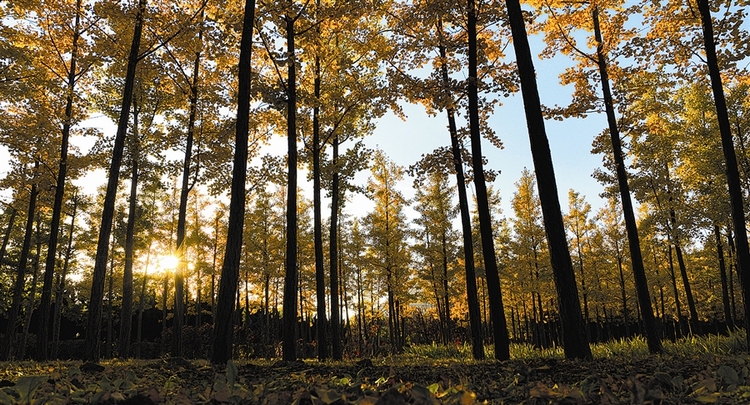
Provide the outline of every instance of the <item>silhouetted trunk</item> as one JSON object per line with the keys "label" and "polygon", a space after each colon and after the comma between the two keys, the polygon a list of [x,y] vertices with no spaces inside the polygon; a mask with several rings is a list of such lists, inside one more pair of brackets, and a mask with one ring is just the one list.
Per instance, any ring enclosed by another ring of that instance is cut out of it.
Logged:
{"label": "silhouetted trunk", "polygon": [[[319,102],[313,107],[313,142],[312,146],[313,162],[313,181],[314,241],[316,285],[317,341],[318,357],[320,361],[328,358],[326,305],[326,294],[325,273],[323,251],[322,226],[321,177],[320,156],[322,149],[320,137]],[[321,74],[320,59],[316,55],[314,64],[315,68],[314,93],[315,100],[320,101]],[[331,312],[337,312],[336,308],[332,307]]]}
{"label": "silhouetted trunk", "polygon": [[727,274],[724,255],[723,246],[721,239],[721,234],[718,225],[714,224],[714,233],[717,252],[717,256],[719,265],[722,294],[722,298],[723,310],[728,330],[734,330],[734,320],[731,314]]}
{"label": "silhouetted trunk", "polygon": [[445,323],[444,338],[446,343],[450,343],[452,339],[451,316],[449,294],[448,265],[447,242],[447,238],[444,230],[441,238],[442,250],[442,285],[444,297],[443,296],[445,316]]}
{"label": "silhouetted trunk", "polygon": [[283,360],[292,361],[297,358],[295,328],[296,323],[297,291],[298,278],[297,269],[297,151],[296,118],[297,99],[296,90],[296,72],[295,41],[294,24],[297,19],[286,15],[287,54],[289,59],[287,63],[288,68],[287,91],[287,126],[288,148],[288,180],[286,216],[287,230],[286,263],[284,297],[283,308],[284,312],[283,331]]}
{"label": "silhouetted trunk", "polygon": [[54,359],[58,358],[60,328],[62,308],[65,294],[66,279],[69,269],[70,259],[73,253],[73,239],[75,228],[75,221],[77,213],[78,199],[77,195],[73,197],[73,207],[71,215],[71,221],[69,234],[62,271],[59,277],[55,297],[55,302],[52,332],[52,346],[51,357]]}
{"label": "silhouetted trunk", "polygon": [[469,63],[468,82],[469,123],[471,137],[472,163],[480,225],[483,252],[490,302],[490,314],[492,321],[494,338],[495,358],[499,360],[505,360],[510,358],[508,333],[502,299],[502,295],[492,232],[492,220],[489,206],[482,159],[478,98],[477,47],[477,33],[476,24],[477,13],[474,0],[468,0],[468,23],[467,27],[468,43],[468,57]]}
{"label": "silhouetted trunk", "polygon": [[340,200],[339,175],[338,161],[339,155],[339,139],[336,135],[332,141],[332,161],[333,171],[331,195],[331,207],[329,249],[330,267],[331,311],[331,318],[330,323],[332,346],[332,356],[333,360],[342,360],[341,329],[339,311],[339,290],[338,285],[339,281],[338,260],[338,220]]}
{"label": "silhouetted trunk", "polygon": [[668,262],[670,273],[670,277],[674,296],[677,319],[679,326],[679,334],[677,337],[679,337],[687,334],[683,327],[682,316],[682,312],[676,278],[676,273],[674,267],[673,256],[672,251],[671,236],[668,235]]}
{"label": "silhouetted trunk", "polygon": [[31,287],[27,304],[26,306],[25,319],[23,327],[22,340],[19,349],[19,359],[23,359],[25,356],[25,352],[30,332],[30,328],[36,300],[36,293],[38,285],[38,278],[40,266],[41,236],[40,214],[37,211],[36,216],[36,224],[35,239],[36,251],[33,262],[33,273]]}
{"label": "silhouetted trunk", "polygon": [[521,86],[533,160],[544,221],[557,293],[561,323],[563,347],[567,358],[591,358],[591,351],[586,337],[576,282],[567,242],[558,196],[553,164],[540,103],[533,62],[523,18],[523,14],[518,0],[506,0]]}
{"label": "silhouetted trunk", "polygon": [[643,318],[649,350],[652,353],[660,353],[662,349],[661,341],[654,316],[642,256],[636,221],[632,204],[619,131],[615,114],[613,100],[610,88],[606,56],[604,56],[602,35],[599,27],[598,8],[594,6],[593,13],[594,31],[597,44],[597,60],[613,152],[613,157],[624,217],[628,238],[631,260],[638,300]]}
{"label": "silhouetted trunk", "polygon": [[[725,167],[730,198],[735,236],[737,266],[744,297],[745,314],[750,314],[750,284],[750,250],[748,246],[748,241],[746,228],[742,193],[737,161],[728,115],[720,71],[717,59],[715,42],[708,0],[697,0],[698,7],[702,18],[702,24],[706,56],[717,115],[725,161]],[[750,316],[745,315],[745,329],[750,331]],[[750,333],[746,333],[747,342],[750,346]]]}
{"label": "silhouetted trunk", "polygon": [[78,41],[80,34],[80,22],[81,0],[76,0],[76,14],[74,26],[70,65],[68,73],[65,115],[63,123],[59,165],[57,177],[48,245],[43,281],[41,303],[41,317],[39,317],[37,341],[37,351],[36,356],[37,360],[46,360],[49,352],[48,338],[51,316],[50,317],[55,262],[60,220],[63,205],[67,166],[68,143],[73,116],[73,109],[74,93],[77,76]]}
{"label": "silhouetted trunk", "polygon": [[139,131],[139,110],[136,100],[133,103],[133,125],[131,145],[131,182],[128,213],[128,221],[126,225],[125,258],[123,277],[120,331],[118,342],[118,353],[120,358],[128,358],[129,355],[131,335],[133,303],[133,267],[135,243],[135,224],[137,220],[137,191],[139,176],[139,167],[138,163],[140,158]]}
{"label": "silhouetted trunk", "polygon": [[7,251],[7,247],[10,237],[15,220],[17,212],[13,207],[9,206],[10,212],[10,216],[4,237],[3,238],[2,246],[0,248],[0,266],[4,265],[5,256]]}
{"label": "silhouetted trunk", "polygon": [[[38,192],[35,175],[34,177],[30,193],[25,230],[25,234],[19,259],[16,274],[16,279],[14,285],[13,296],[8,317],[8,323],[2,344],[1,360],[6,361],[13,359],[13,346],[15,342],[23,291],[26,281],[26,268],[28,260],[33,232],[34,217],[36,209],[36,203]],[[39,164],[37,160],[34,167],[34,173],[38,172]]]}
{"label": "silhouetted trunk", "polygon": [[229,223],[224,259],[222,267],[213,336],[213,352],[211,360],[213,364],[225,364],[231,357],[232,352],[233,318],[234,299],[237,294],[242,243],[245,208],[245,185],[247,174],[249,120],[251,69],[252,38],[255,15],[255,0],[246,0],[245,5],[240,50],[238,90],[238,100],[236,134],[228,225]]}
{"label": "silhouetted trunk", "polygon": [[[459,201],[459,208],[461,219],[467,294],[467,301],[469,313],[469,319],[472,343],[472,355],[475,360],[480,360],[485,358],[482,334],[481,318],[476,280],[471,221],[466,188],[466,182],[463,170],[463,162],[453,103],[451,102],[446,109],[449,126],[449,132],[451,140],[451,151],[456,178]],[[441,58],[446,59],[447,55],[445,47],[442,43],[443,39],[443,31],[442,20],[438,19],[438,27],[441,43],[439,47]],[[447,67],[444,63],[441,67],[441,74],[445,90],[450,82]]]}
{"label": "silhouetted trunk", "polygon": [[144,17],[147,0],[139,0],[135,23],[133,38],[129,55],[122,102],[114,145],[101,218],[101,222],[94,265],[86,331],[85,350],[84,356],[85,360],[98,361],[100,357],[100,341],[102,306],[104,287],[109,250],[109,243],[114,215],[116,195],[122,161],[125,138],[126,137],[137,63]]}
{"label": "silhouetted trunk", "polygon": [[142,283],[139,298],[139,305],[137,317],[136,346],[135,358],[141,358],[142,335],[143,315],[145,304],[146,287],[148,278],[148,272],[151,255],[151,241],[150,243],[147,252]]}

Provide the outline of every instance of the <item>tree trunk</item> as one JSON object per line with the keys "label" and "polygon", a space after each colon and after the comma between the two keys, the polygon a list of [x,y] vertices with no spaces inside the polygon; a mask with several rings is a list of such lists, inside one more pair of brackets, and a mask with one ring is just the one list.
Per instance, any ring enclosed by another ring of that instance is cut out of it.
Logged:
{"label": "tree trunk", "polygon": [[[319,103],[316,103],[313,109],[313,142],[312,147],[313,169],[314,240],[315,262],[316,290],[317,302],[316,306],[317,318],[317,338],[318,360],[324,360],[328,358],[326,306],[326,291],[322,233],[321,170],[320,156],[322,149],[320,138]],[[314,98],[319,101],[321,84],[320,75],[320,59],[316,55],[315,60]],[[331,312],[338,310],[332,307]]]}
{"label": "tree trunk", "polygon": [[69,270],[70,259],[73,253],[73,240],[75,228],[75,222],[77,211],[78,199],[77,195],[73,197],[73,209],[71,215],[71,222],[69,236],[62,271],[59,277],[55,298],[55,310],[53,319],[52,336],[52,346],[51,357],[54,359],[58,358],[59,340],[61,317],[63,301],[65,293],[66,278]]}
{"label": "tree trunk", "polygon": [[[476,280],[471,221],[466,188],[466,182],[463,170],[463,161],[455,117],[455,107],[451,101],[446,110],[449,126],[449,133],[451,140],[451,150],[457,185],[462,229],[462,236],[464,251],[465,271],[467,294],[467,300],[472,343],[472,355],[475,360],[480,360],[485,358],[482,334],[481,318]],[[438,31],[441,43],[439,47],[441,58],[446,59],[447,53],[443,42],[443,31],[442,20],[438,19]],[[441,75],[445,89],[450,82],[447,67],[444,63],[441,67]]]}
{"label": "tree trunk", "polygon": [[2,245],[0,248],[0,266],[4,265],[5,256],[7,251],[7,247],[10,237],[15,220],[17,212],[12,206],[8,206],[11,212],[10,216],[6,230],[3,240]]}
{"label": "tree trunk", "polygon": [[[6,329],[0,354],[0,360],[6,361],[14,359],[12,346],[17,342],[15,342],[23,291],[26,281],[26,269],[33,232],[34,216],[36,209],[36,203],[38,192],[36,180],[34,177],[30,194],[24,238],[17,268],[12,301],[8,319],[8,325]],[[39,167],[39,161],[35,162],[34,173],[36,173]],[[18,360],[23,360],[19,357]]]}
{"label": "tree trunk", "polygon": [[62,211],[67,168],[67,161],[68,143],[73,116],[73,105],[74,93],[77,76],[78,40],[80,36],[80,22],[81,0],[76,0],[76,14],[73,32],[70,66],[68,71],[65,116],[62,130],[61,151],[53,207],[43,281],[41,303],[41,316],[38,323],[37,348],[36,358],[41,361],[46,360],[49,352],[48,341],[50,318],[50,310],[52,295],[54,270],[60,219]]}
{"label": "tree trunk", "polygon": [[129,55],[122,102],[109,172],[109,175],[101,218],[101,222],[93,273],[86,332],[84,360],[98,361],[100,357],[100,341],[102,305],[106,270],[109,252],[109,243],[114,215],[116,194],[119,178],[125,140],[129,118],[129,110],[132,103],[132,96],[135,78],[135,72],[139,57],[139,49],[147,0],[139,0],[132,43]]}
{"label": "tree trunk", "polygon": [[615,114],[613,100],[609,83],[607,63],[604,53],[602,35],[599,27],[598,8],[594,5],[593,12],[593,17],[595,37],[597,44],[597,59],[601,83],[613,152],[613,156],[616,167],[616,172],[630,249],[631,263],[634,275],[637,294],[645,326],[648,346],[651,353],[660,353],[662,349],[660,338],[653,312],[642,256],[636,223],[630,193],[619,131]]}
{"label": "tree trunk", "polygon": [[141,358],[142,334],[143,318],[143,314],[145,306],[145,296],[148,277],[148,272],[151,255],[151,241],[148,248],[144,269],[143,279],[139,296],[139,305],[137,317],[136,346],[135,358]]}
{"label": "tree trunk", "polygon": [[251,71],[252,37],[255,15],[255,0],[246,0],[245,5],[240,51],[238,91],[238,101],[235,148],[233,167],[229,218],[228,222],[229,226],[224,259],[222,267],[213,338],[213,352],[211,360],[213,364],[225,364],[232,356],[233,315],[234,299],[237,292],[242,243],[245,206],[245,188],[248,153],[249,111],[251,97],[250,93]]}
{"label": "tree trunk", "polygon": [[468,0],[468,48],[469,69],[468,76],[469,123],[471,136],[472,160],[483,252],[490,302],[490,315],[492,319],[494,339],[495,358],[499,360],[506,360],[510,358],[508,332],[503,305],[501,288],[498,271],[492,232],[492,226],[482,159],[478,98],[477,47],[477,33],[476,24],[477,13],[474,0]]}
{"label": "tree trunk", "polygon": [[34,309],[36,297],[36,293],[38,284],[38,278],[40,265],[39,261],[40,257],[41,243],[40,220],[40,216],[39,212],[36,212],[36,229],[35,233],[36,245],[36,253],[34,259],[32,282],[25,314],[25,319],[23,327],[22,340],[20,347],[18,349],[19,354],[18,359],[24,359]]}
{"label": "tree trunk", "polygon": [[125,258],[123,278],[122,295],[120,332],[118,342],[118,351],[119,357],[124,359],[129,357],[132,321],[133,291],[133,272],[135,228],[135,224],[137,220],[137,191],[139,176],[139,169],[138,162],[140,157],[139,136],[139,110],[136,100],[133,103],[133,126],[131,148],[131,183],[128,213],[128,221],[126,227]]}
{"label": "tree trunk", "polygon": [[332,143],[332,159],[333,173],[331,195],[331,208],[329,245],[330,273],[331,305],[331,318],[330,323],[332,346],[332,356],[333,360],[342,360],[341,329],[339,311],[339,290],[338,286],[339,280],[338,262],[339,258],[338,253],[338,220],[340,200],[339,175],[338,161],[339,155],[339,140],[338,136],[334,136]]}
{"label": "tree trunk", "polygon": [[722,298],[723,310],[727,327],[730,331],[734,329],[734,321],[731,312],[726,268],[722,242],[721,241],[721,233],[718,225],[714,224],[714,234],[717,251],[717,255],[719,266],[721,283],[722,293]]}
{"label": "tree trunk", "polygon": [[[702,18],[702,24],[706,56],[722,142],[722,146],[725,158],[725,167],[730,198],[735,236],[737,266],[743,293],[745,297],[750,297],[750,251],[748,244],[742,193],[737,161],[728,115],[720,71],[718,64],[710,11],[708,0],[697,0],[698,7]],[[745,314],[750,314],[750,299],[744,299]],[[745,315],[745,329],[750,331],[750,316]],[[747,342],[750,346],[750,333],[746,333]]]}
{"label": "tree trunk", "polygon": [[297,100],[296,89],[296,74],[295,41],[294,24],[297,19],[286,15],[287,50],[289,59],[287,63],[288,67],[287,92],[288,99],[287,110],[288,168],[287,213],[286,211],[287,229],[286,264],[284,297],[283,360],[292,361],[297,358],[296,349],[296,338],[295,334],[297,297],[296,290],[298,281],[297,266],[297,150],[296,117]]}
{"label": "tree trunk", "polygon": [[537,184],[543,215],[558,299],[561,322],[563,346],[566,358],[591,358],[591,352],[586,337],[572,262],[569,251],[558,197],[555,177],[548,140],[546,134],[532,58],[520,4],[517,0],[506,0],[520,79],[531,148],[537,180]]}

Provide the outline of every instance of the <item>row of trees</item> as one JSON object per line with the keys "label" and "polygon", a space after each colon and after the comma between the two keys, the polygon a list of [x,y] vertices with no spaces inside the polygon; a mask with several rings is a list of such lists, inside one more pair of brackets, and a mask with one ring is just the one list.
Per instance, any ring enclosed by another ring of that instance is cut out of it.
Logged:
{"label": "row of trees", "polygon": [[[662,349],[651,295],[666,288],[651,277],[676,255],[692,322],[699,320],[686,257],[714,247],[718,264],[723,262],[724,238],[740,276],[750,264],[745,227],[747,180],[744,109],[748,75],[737,63],[746,59],[744,10],[731,2],[686,4],[531,3],[533,19],[526,19],[518,1],[457,4],[444,2],[254,3],[219,5],[205,0],[150,4],[145,0],[132,4],[55,0],[2,4],[2,142],[14,158],[2,185],[10,194],[8,226],[0,261],[11,265],[3,359],[11,357],[31,258],[36,257],[29,296],[34,297],[41,254],[45,257],[41,279],[37,358],[48,358],[70,263],[80,263],[88,287],[86,353],[93,360],[99,359],[105,286],[112,306],[116,249],[122,248],[121,319],[129,319],[134,310],[134,266],[148,263],[154,243],[160,243],[178,258],[174,279],[172,355],[181,355],[189,262],[213,275],[209,283],[198,272],[196,291],[209,284],[214,323],[212,359],[219,364],[230,357],[240,281],[251,291],[244,257],[260,251],[268,267],[272,250],[259,249],[247,213],[273,182],[286,191],[285,221],[263,229],[283,234],[283,285],[283,314],[296,314],[303,300],[301,221],[297,169],[306,162],[313,185],[312,217],[318,357],[340,358],[344,273],[338,218],[349,191],[365,191],[377,207],[366,219],[369,261],[384,289],[390,343],[399,351],[405,313],[417,254],[434,277],[430,287],[447,342],[455,299],[450,293],[448,264],[461,264],[474,357],[484,358],[481,297],[486,295],[489,309],[484,317],[498,360],[509,357],[509,325],[517,337],[520,319],[541,321],[547,311],[559,318],[561,341],[568,357],[591,357],[584,325],[603,304],[595,302],[596,280],[605,280],[604,257],[584,213],[563,217],[544,125],[545,115],[561,119],[604,111],[609,127],[593,148],[605,157],[604,167],[596,174],[621,204],[627,237],[614,243],[624,319],[630,311],[624,265],[633,270],[638,312],[653,353]],[[399,112],[399,101],[422,103],[430,113],[446,113],[450,146],[431,153],[414,166],[420,197],[440,205],[419,204],[422,229],[406,229],[397,183],[402,173],[379,152],[369,159],[360,142],[387,109]],[[501,96],[521,89],[533,156],[540,215],[523,225],[520,211],[533,209],[532,177],[526,172],[519,184],[519,205],[512,233],[493,220],[487,183],[495,174],[484,170],[481,137],[501,145],[487,121]],[[526,27],[547,41],[543,56],[572,55],[575,64],[562,74],[562,84],[575,84],[570,106],[541,106]],[[87,251],[70,243],[79,237],[72,220],[67,243],[61,236],[64,213],[75,219],[79,200],[70,183],[98,163],[108,170],[108,185],[79,234],[97,243]],[[217,216],[211,238],[188,237],[190,195],[206,189],[209,203],[230,190],[225,232]],[[456,178],[463,245],[452,259],[448,225],[452,198],[429,195],[427,190],[447,192],[447,174]],[[96,133],[81,123],[97,111],[118,123],[114,140]],[[283,358],[296,359],[296,316],[283,316]],[[731,266],[720,267],[723,311],[729,322],[733,295]],[[272,134],[288,136],[286,159],[259,155]],[[530,256],[508,248],[523,227],[535,230]],[[331,195],[328,264],[325,267],[322,191]],[[118,348],[120,356],[129,356],[130,322],[122,322]],[[180,178],[173,199],[163,199],[158,192],[169,178]],[[354,174],[371,164],[374,178],[367,186],[353,183]],[[171,205],[173,223],[167,235],[155,216]],[[117,207],[120,176],[128,179],[127,209]],[[474,183],[476,216],[472,222],[466,178]],[[16,212],[25,215],[26,225],[20,237],[13,237]],[[670,267],[675,312],[681,315],[674,266]],[[70,146],[71,139],[97,139],[88,151]],[[503,51],[512,41],[517,63],[510,63]],[[644,210],[637,224],[631,191]],[[123,216],[123,235],[112,233],[119,214]],[[269,307],[270,276],[265,279],[265,308]],[[721,139],[723,157],[709,146]],[[742,291],[750,291],[750,277],[742,277]],[[583,211],[583,201],[574,196],[572,205]],[[655,261],[646,269],[648,247]],[[710,233],[715,243],[699,239]],[[634,20],[648,28],[636,31]]]}

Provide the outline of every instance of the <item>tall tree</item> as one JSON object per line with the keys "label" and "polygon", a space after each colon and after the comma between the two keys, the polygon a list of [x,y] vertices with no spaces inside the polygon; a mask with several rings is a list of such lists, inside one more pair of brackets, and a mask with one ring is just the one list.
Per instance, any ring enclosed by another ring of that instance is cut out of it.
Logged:
{"label": "tall tree", "polygon": [[86,333],[86,352],[85,356],[87,360],[98,361],[100,357],[100,344],[101,318],[105,276],[109,250],[109,243],[114,215],[115,200],[119,178],[125,140],[128,124],[137,63],[139,59],[139,51],[147,0],[139,0],[136,14],[133,37],[129,55],[121,108],[109,172],[107,186],[101,218],[101,226],[99,234],[94,267]]}
{"label": "tall tree", "polygon": [[519,73],[526,117],[543,216],[557,292],[563,332],[563,344],[566,358],[591,358],[591,351],[586,339],[578,292],[564,228],[562,215],[557,194],[557,188],[548,140],[546,134],[532,58],[520,3],[516,0],[506,0],[509,22],[511,28]]}
{"label": "tall tree", "polygon": [[229,226],[221,275],[213,337],[213,350],[211,360],[213,364],[224,364],[231,358],[232,348],[234,301],[237,293],[239,274],[239,268],[241,257],[243,220],[245,212],[245,185],[247,174],[248,145],[251,72],[252,36],[255,17],[255,0],[246,0],[244,7],[244,14],[240,47],[237,118],[235,141],[235,150],[231,188],[231,195],[229,211]]}
{"label": "tall tree", "polygon": [[[697,0],[698,8],[701,15],[701,21],[706,58],[716,110],[725,161],[725,167],[732,211],[732,222],[734,227],[737,264],[743,291],[745,297],[750,296],[750,250],[748,243],[742,192],[737,160],[722,81],[720,67],[718,62],[710,8],[707,0]],[[744,305],[746,314],[750,314],[750,299],[746,298]],[[750,317],[745,316],[745,329],[750,331]],[[747,341],[750,346],[750,334],[747,334]]]}

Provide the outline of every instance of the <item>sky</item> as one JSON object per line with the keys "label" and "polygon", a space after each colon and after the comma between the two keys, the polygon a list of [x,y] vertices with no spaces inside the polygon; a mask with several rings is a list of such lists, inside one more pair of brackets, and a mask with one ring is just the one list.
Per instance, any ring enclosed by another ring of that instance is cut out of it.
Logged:
{"label": "sky", "polygon": [[[572,188],[583,195],[592,206],[594,212],[605,205],[599,196],[604,188],[591,176],[595,169],[601,166],[601,156],[590,154],[592,141],[606,126],[606,120],[603,114],[593,114],[584,119],[548,120],[545,123],[553,159],[561,208],[567,213],[568,190]],[[501,99],[502,105],[497,108],[488,122],[505,145],[502,150],[483,140],[482,150],[488,161],[487,167],[496,171],[499,175],[491,185],[500,192],[502,216],[513,217],[511,201],[516,188],[514,184],[519,179],[524,168],[534,171],[521,95],[517,93],[509,97]],[[391,113],[379,118],[374,133],[365,139],[366,146],[373,149],[379,148],[396,164],[407,167],[417,162],[421,156],[439,147],[450,145],[445,114],[429,117],[422,106],[403,103],[403,109],[407,118],[403,120]],[[568,104],[572,88],[560,86],[557,75],[571,62],[565,57],[544,60],[534,59],[542,104]],[[105,182],[105,171],[99,170],[73,183],[84,187],[86,194],[95,194],[97,187]],[[372,209],[372,204],[363,195],[353,195],[346,209],[348,214],[362,216]],[[99,127],[108,136],[114,136],[116,128],[113,123],[101,117],[88,122],[91,126]],[[265,152],[286,154],[286,139],[278,135]],[[414,197],[412,179],[407,177],[400,185],[406,198]],[[363,185],[369,176],[369,170],[357,175],[356,181]],[[532,41],[532,53],[538,54],[542,50],[540,41]],[[311,184],[301,184],[308,198],[312,198]],[[0,162],[8,162],[7,152],[0,147]],[[307,179],[302,168],[298,176],[302,183]],[[0,176],[7,172],[7,168],[0,163]],[[412,219],[416,214],[410,208],[406,215]],[[473,195],[473,185],[469,185],[469,192]],[[71,143],[75,145],[79,140],[72,139]],[[85,141],[78,146],[86,148]]]}

